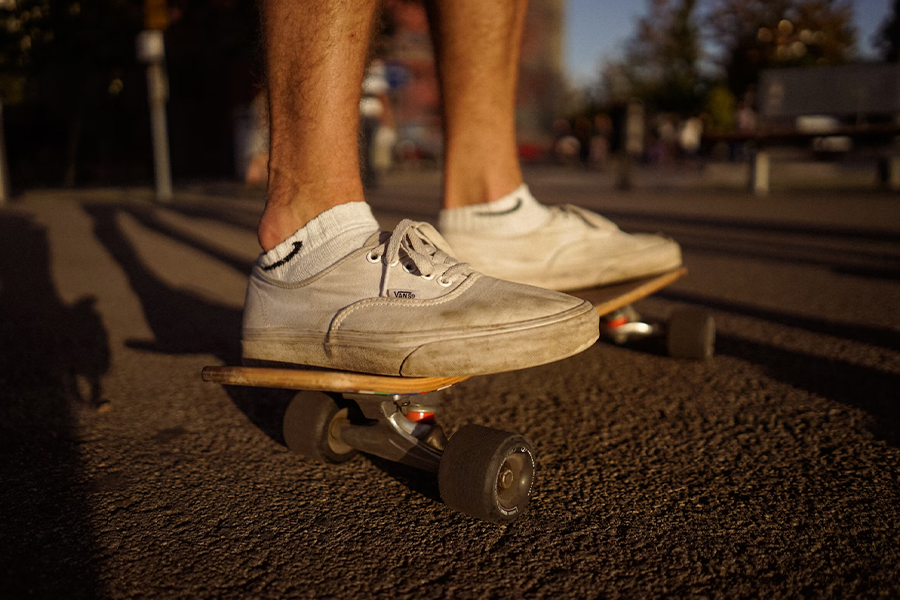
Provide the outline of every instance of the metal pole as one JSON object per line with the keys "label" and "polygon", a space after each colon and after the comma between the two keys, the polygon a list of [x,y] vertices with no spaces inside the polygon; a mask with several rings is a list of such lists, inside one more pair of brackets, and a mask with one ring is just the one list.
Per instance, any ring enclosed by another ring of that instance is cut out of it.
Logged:
{"label": "metal pole", "polygon": [[630,190],[633,186],[633,163],[641,157],[644,151],[644,132],[645,126],[644,122],[645,116],[643,103],[639,100],[632,98],[628,102],[626,107],[622,142],[623,150],[619,164],[617,183],[617,189]]}
{"label": "metal pole", "polygon": [[167,87],[163,63],[157,62],[148,65],[147,72],[154,156],[154,162],[156,189],[156,197],[159,202],[171,202],[173,198],[166,113]]}
{"label": "metal pole", "polygon": [[10,186],[8,165],[5,142],[5,130],[3,122],[3,106],[2,99],[0,99],[0,206],[7,204],[10,197]]}
{"label": "metal pole", "polygon": [[768,194],[770,186],[770,157],[768,152],[757,148],[754,155],[751,167],[751,189],[756,195],[761,196]]}
{"label": "metal pole", "polygon": [[149,29],[140,33],[137,39],[137,48],[138,58],[147,65],[148,94],[150,109],[156,191],[156,197],[159,202],[167,203],[173,200],[166,114],[166,102],[168,98],[168,86],[165,71],[165,55],[163,31],[156,29]]}

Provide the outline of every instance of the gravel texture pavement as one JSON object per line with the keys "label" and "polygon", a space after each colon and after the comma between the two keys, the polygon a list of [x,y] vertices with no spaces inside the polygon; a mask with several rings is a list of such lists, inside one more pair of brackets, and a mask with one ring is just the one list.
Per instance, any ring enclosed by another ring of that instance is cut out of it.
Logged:
{"label": "gravel texture pavement", "polygon": [[[704,306],[715,314],[719,333],[716,358],[700,363],[670,359],[654,344],[628,349],[600,343],[563,363],[466,381],[446,392],[441,420],[450,431],[471,422],[524,434],[537,450],[538,474],[530,512],[507,528],[483,524],[442,505],[433,478],[376,458],[361,457],[337,467],[311,463],[285,450],[279,428],[290,394],[225,388],[200,381],[202,366],[237,362],[244,284],[257,250],[254,229],[264,195],[224,184],[181,188],[172,206],[155,206],[147,190],[32,191],[0,212],[0,592],[2,598],[389,598],[900,597],[900,197],[876,192],[781,192],[764,199],[733,191],[652,188],[622,194],[574,171],[541,170],[529,175],[535,195],[547,203],[570,202],[599,210],[632,231],[665,231],[681,242],[690,275],[636,307],[655,320],[682,306]],[[405,216],[435,220],[439,190],[434,176],[400,174],[370,196],[386,229]]]}

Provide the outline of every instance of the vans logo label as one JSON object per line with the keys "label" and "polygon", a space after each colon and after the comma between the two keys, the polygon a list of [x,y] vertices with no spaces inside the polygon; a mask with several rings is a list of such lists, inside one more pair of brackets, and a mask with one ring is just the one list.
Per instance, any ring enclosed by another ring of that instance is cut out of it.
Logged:
{"label": "vans logo label", "polygon": [[403,290],[389,290],[389,295],[395,298],[406,299],[415,299],[418,297],[417,293],[413,291]]}

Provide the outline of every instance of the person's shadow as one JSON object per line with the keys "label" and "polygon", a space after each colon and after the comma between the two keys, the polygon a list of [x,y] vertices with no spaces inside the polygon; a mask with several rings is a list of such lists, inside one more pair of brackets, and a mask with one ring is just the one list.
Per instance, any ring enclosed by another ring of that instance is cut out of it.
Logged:
{"label": "person's shadow", "polygon": [[108,336],[93,297],[84,297],[69,305],[60,300],[52,281],[47,232],[22,213],[0,211],[0,455],[4,456],[0,464],[0,505],[3,511],[3,524],[0,528],[0,580],[5,597],[94,597],[98,594],[94,547],[86,498],[87,491],[79,450],[79,434],[74,425],[74,410],[103,408],[102,379],[111,366]]}
{"label": "person's shadow", "polygon": [[[92,219],[95,236],[125,272],[132,290],[136,293],[153,336],[151,340],[128,340],[125,345],[136,350],[173,355],[212,354],[225,365],[239,365],[241,361],[240,343],[242,310],[166,285],[144,262],[118,223],[118,215],[127,214],[135,218],[144,226],[188,244],[200,251],[215,255],[215,251],[197,239],[186,237],[154,217],[153,210],[140,205],[96,203],[84,205],[84,209]],[[294,393],[288,390],[255,389],[227,386],[226,390],[234,403],[260,430],[278,443],[283,444],[282,423],[287,406]],[[250,272],[251,264],[232,258],[225,263],[245,275]]]}

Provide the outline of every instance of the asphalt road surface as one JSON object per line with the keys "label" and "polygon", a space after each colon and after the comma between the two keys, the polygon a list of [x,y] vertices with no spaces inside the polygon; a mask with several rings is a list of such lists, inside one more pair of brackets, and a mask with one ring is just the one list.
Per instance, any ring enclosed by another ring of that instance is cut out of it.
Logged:
{"label": "asphalt road surface", "polygon": [[[661,319],[678,306],[703,306],[714,312],[719,332],[716,358],[699,363],[670,359],[656,347],[622,348],[601,343],[562,363],[466,381],[446,393],[441,420],[451,431],[467,422],[523,433],[537,449],[538,475],[530,512],[510,527],[489,526],[445,507],[430,477],[368,456],[337,467],[309,463],[286,450],[279,430],[289,394],[225,388],[200,381],[203,365],[236,363],[245,276],[256,253],[254,228],[263,195],[227,185],[182,188],[173,206],[154,206],[146,189],[30,192],[0,215],[0,598],[223,598],[812,597],[900,597],[900,196],[870,192],[780,192],[762,200],[740,192],[678,187],[616,192],[591,175],[545,170],[532,175],[533,191],[546,202],[572,202],[600,210],[629,231],[666,231],[681,242],[691,275],[637,306],[647,317]],[[439,206],[435,176],[400,175],[370,197],[385,228],[406,216],[434,220]]]}

